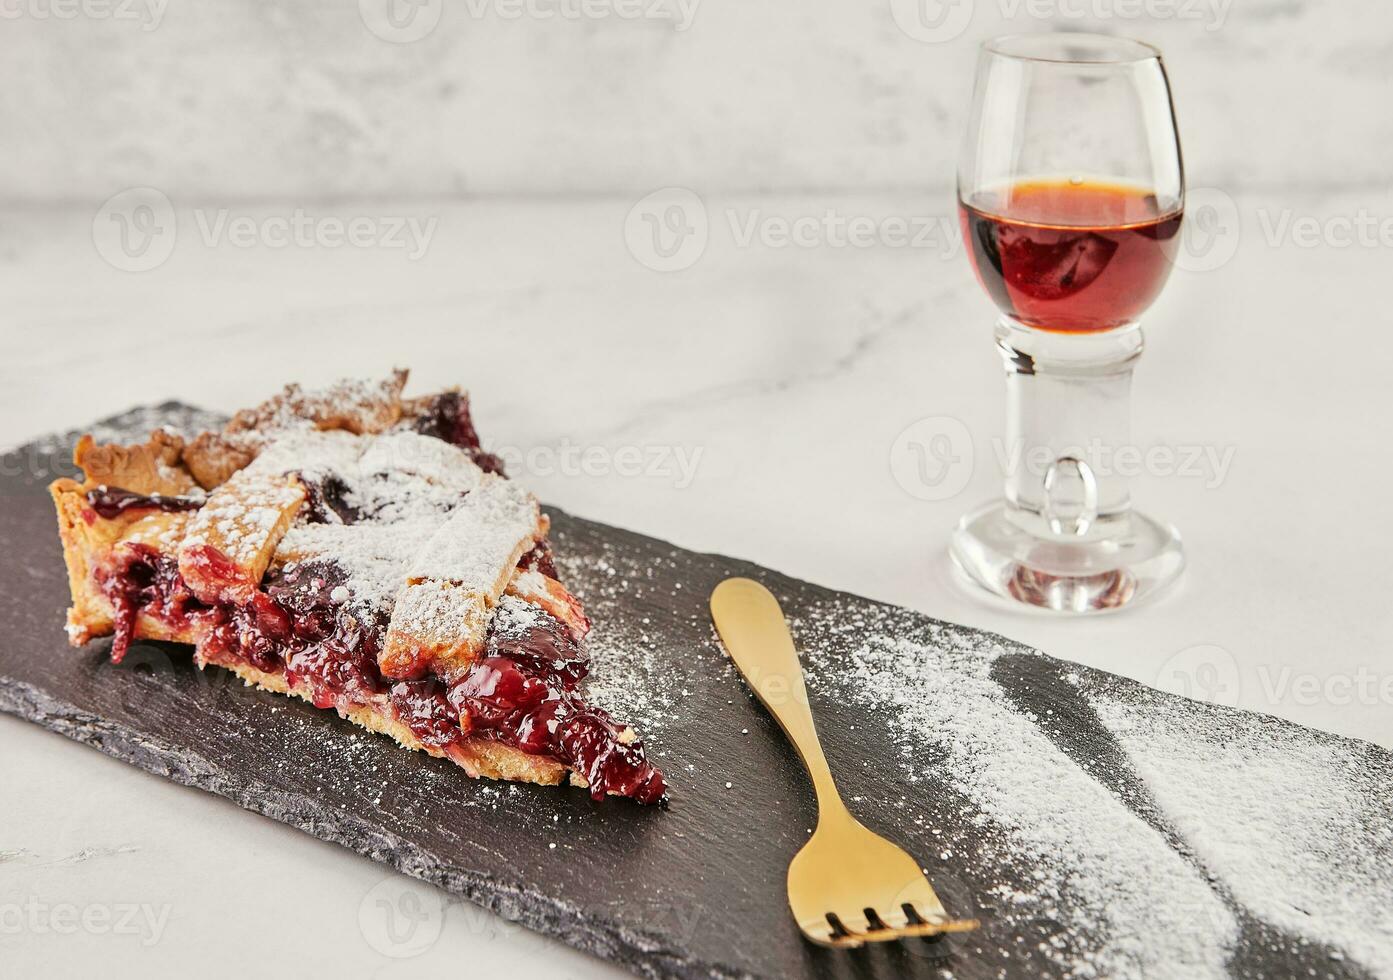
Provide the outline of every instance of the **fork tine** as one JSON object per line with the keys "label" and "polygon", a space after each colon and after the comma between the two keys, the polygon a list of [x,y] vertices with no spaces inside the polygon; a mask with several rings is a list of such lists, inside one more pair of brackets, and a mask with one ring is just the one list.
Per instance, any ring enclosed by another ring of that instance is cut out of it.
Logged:
{"label": "fork tine", "polygon": [[911,905],[905,903],[914,915],[902,910],[902,916],[891,916],[893,923],[877,910],[869,908],[858,914],[845,916],[835,912],[827,912],[825,922],[803,925],[802,930],[812,941],[837,948],[856,948],[867,943],[884,942],[917,937],[930,938],[950,932],[968,931],[980,927],[977,919],[953,919],[946,915],[936,915],[926,918]]}
{"label": "fork tine", "polygon": [[828,944],[835,945],[848,939],[852,936],[852,932],[846,927],[836,912],[828,912],[825,917],[826,927],[825,939]]}
{"label": "fork tine", "polygon": [[853,948],[868,943],[886,942],[915,937],[930,938],[952,932],[968,931],[979,927],[978,920],[945,920],[938,922],[924,922],[897,927],[889,927],[859,932],[851,932],[843,936],[830,936],[825,944],[841,948]]}
{"label": "fork tine", "polygon": [[848,916],[843,916],[842,920],[849,932],[858,935],[872,931],[874,927],[867,917],[864,910]]}

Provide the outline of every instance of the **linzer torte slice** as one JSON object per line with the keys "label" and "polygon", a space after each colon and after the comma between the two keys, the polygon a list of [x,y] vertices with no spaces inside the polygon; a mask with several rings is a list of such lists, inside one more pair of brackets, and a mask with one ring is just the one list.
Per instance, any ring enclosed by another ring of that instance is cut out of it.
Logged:
{"label": "linzer torte slice", "polygon": [[590,625],[577,599],[558,581],[547,542],[548,520],[530,494],[503,475],[500,460],[481,449],[465,395],[456,391],[403,400],[404,371],[378,383],[344,382],[314,393],[293,386],[256,408],[237,413],[223,430],[186,439],[160,430],[139,446],[103,446],[84,436],[74,454],[87,479],[52,483],[72,595],[67,628],[74,646],[111,634],[113,660],[119,661],[136,638],[191,643],[197,663],[231,669],[250,684],[303,698],[412,748],[454,760],[471,776],[588,787],[594,798],[620,794],[648,804],[662,799],[666,785],[632,730],[584,701],[579,689],[590,668],[582,643]]}

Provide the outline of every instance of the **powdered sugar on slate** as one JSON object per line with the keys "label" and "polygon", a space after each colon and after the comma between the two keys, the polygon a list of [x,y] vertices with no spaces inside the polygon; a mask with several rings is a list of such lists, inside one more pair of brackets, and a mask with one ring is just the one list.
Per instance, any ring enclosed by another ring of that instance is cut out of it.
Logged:
{"label": "powdered sugar on slate", "polygon": [[1337,745],[1265,718],[1190,702],[1187,710],[1170,703],[1165,713],[1098,691],[1091,695],[1101,718],[1116,735],[1163,810],[1205,864],[1258,918],[1316,942],[1329,944],[1380,975],[1393,976],[1393,774],[1386,765],[1373,760],[1368,746],[1353,742]]}
{"label": "powdered sugar on slate", "polygon": [[[632,555],[615,552],[606,544],[599,544],[606,552],[598,561],[560,548],[555,559],[564,582],[572,583],[594,623],[585,647],[594,666],[586,684],[587,701],[634,725],[647,740],[683,717],[685,674],[682,663],[674,664],[662,623],[631,614],[633,601],[652,601],[656,613],[665,606],[664,597],[650,584],[656,570],[650,565],[636,564]],[[653,755],[665,757],[660,750]]]}
{"label": "powdered sugar on slate", "polygon": [[[1035,869],[1030,885],[998,888],[996,918],[1027,920],[1047,917],[1063,926],[1053,945],[1039,949],[1066,976],[1224,978],[1238,926],[1232,909],[1165,838],[1056,748],[1034,718],[1015,707],[989,673],[996,657],[1032,651],[887,607],[868,617],[860,606],[825,603],[793,625],[814,693],[861,704],[889,722],[909,784],[938,775],[977,805],[983,824],[1006,829],[1003,840],[984,834],[1001,866],[1000,881],[1016,880],[1005,868],[1024,860]],[[1258,718],[1234,712],[1184,723],[1169,700],[1162,710],[1094,697],[1093,703],[1120,739],[1136,770],[1207,870],[1221,877],[1233,896],[1262,920],[1336,948],[1374,970],[1393,973],[1393,847],[1387,805],[1376,815],[1361,812],[1371,798],[1388,800],[1393,790],[1370,786],[1371,768],[1296,730],[1275,742]]]}
{"label": "powdered sugar on slate", "polygon": [[[1069,976],[1224,977],[1225,948],[1234,931],[1233,918],[1197,873],[1154,832],[1063,755],[1005,699],[987,671],[1001,649],[983,648],[979,636],[942,627],[925,636],[922,622],[887,609],[883,621],[868,621],[862,613],[832,605],[820,607],[799,626],[800,647],[809,653],[810,685],[888,712],[896,739],[912,747],[931,742],[947,754],[932,763],[980,808],[984,819],[1009,830],[998,859],[1035,865],[1035,878],[1027,890],[1011,889],[1007,915],[1051,918],[1065,927],[1057,950],[1039,950]],[[913,784],[932,774],[920,750],[902,756],[907,779]],[[1068,932],[1107,937],[1080,961],[1068,950],[1092,944],[1069,941]]]}

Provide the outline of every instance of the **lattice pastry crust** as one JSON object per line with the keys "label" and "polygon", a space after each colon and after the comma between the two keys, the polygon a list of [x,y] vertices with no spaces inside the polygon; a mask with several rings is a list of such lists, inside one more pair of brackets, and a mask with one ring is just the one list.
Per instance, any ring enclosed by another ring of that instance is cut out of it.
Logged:
{"label": "lattice pastry crust", "polygon": [[499,463],[478,445],[465,397],[456,390],[403,403],[404,371],[379,383],[343,382],[317,393],[291,387],[258,408],[238,413],[222,432],[200,434],[187,443],[174,433],[156,432],[141,446],[99,446],[85,436],[74,451],[87,479],[52,484],[72,594],[67,627],[74,645],[114,632],[113,658],[119,659],[132,641],[147,639],[192,643],[198,662],[230,668],[250,684],[305,698],[412,748],[451,758],[472,775],[554,784],[566,778],[600,796],[611,792],[651,803],[664,793],[663,777],[646,760],[633,732],[583,702],[577,687],[589,668],[580,645],[590,625],[579,603],[554,576],[546,540],[549,523],[531,494],[496,472]]}

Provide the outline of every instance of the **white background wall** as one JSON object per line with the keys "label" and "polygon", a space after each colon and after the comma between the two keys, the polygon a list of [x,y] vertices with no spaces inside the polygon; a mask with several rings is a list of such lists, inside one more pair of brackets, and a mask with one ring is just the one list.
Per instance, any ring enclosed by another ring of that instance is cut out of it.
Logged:
{"label": "white background wall", "polygon": [[[1164,48],[1173,78],[1192,182],[1239,192],[1259,188],[1389,187],[1393,180],[1393,4],[1376,0],[548,0],[214,0],[0,0],[0,201],[100,201],[124,187],[152,184],[178,201],[641,193],[676,184],[704,193],[949,188],[979,39],[1003,32],[1089,27],[1150,39]],[[407,27],[391,28],[388,6]]]}

